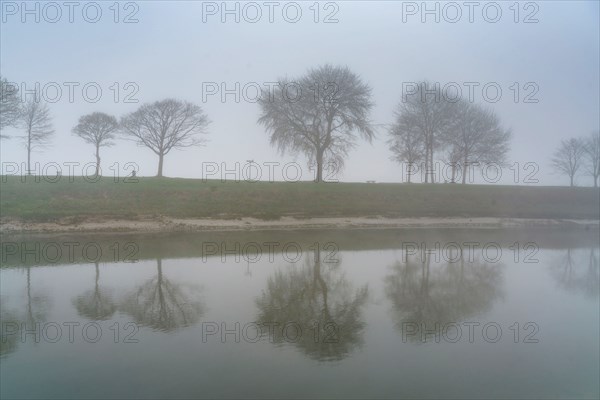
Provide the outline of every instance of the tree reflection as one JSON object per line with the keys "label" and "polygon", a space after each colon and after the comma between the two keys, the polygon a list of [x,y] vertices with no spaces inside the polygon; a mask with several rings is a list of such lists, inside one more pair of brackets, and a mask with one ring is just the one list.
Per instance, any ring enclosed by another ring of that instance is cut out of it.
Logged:
{"label": "tree reflection", "polygon": [[[320,249],[316,248],[313,260],[310,256],[302,269],[294,265],[284,271],[278,270],[268,281],[267,288],[256,302],[259,312],[258,323],[262,326],[276,326],[268,332],[275,343],[292,342],[302,351],[311,358],[322,361],[340,360],[348,356],[354,348],[361,345],[364,326],[362,319],[362,308],[368,298],[368,290],[366,286],[354,290],[340,269],[338,263],[324,263],[321,257]],[[293,324],[293,337],[288,336],[290,331],[283,328]]]}
{"label": "tree reflection", "polygon": [[589,249],[589,258],[584,251],[577,252],[569,247],[562,256],[558,258],[552,265],[550,269],[551,273],[560,287],[568,292],[580,292],[587,298],[598,298],[600,291],[600,283],[599,262],[596,248]]}
{"label": "tree reflection", "polygon": [[21,322],[14,311],[7,308],[5,298],[0,301],[0,357],[4,356],[16,350],[20,339],[20,328]]}
{"label": "tree reflection", "polygon": [[134,292],[127,296],[121,304],[120,309],[134,318],[137,323],[162,331],[171,331],[194,324],[200,319],[204,312],[204,306],[197,297],[198,291],[194,288],[173,283],[164,276],[162,269],[162,259],[158,258],[157,263],[157,275],[142,285]]}
{"label": "tree reflection", "polygon": [[74,301],[74,303],[79,315],[92,320],[105,320],[110,318],[116,311],[117,307],[109,293],[101,288],[99,284],[100,273],[98,261],[95,264],[95,284],[94,289],[86,292],[82,295],[77,297]]}
{"label": "tree reflection", "polygon": [[21,339],[21,332],[24,328],[35,333],[36,325],[45,321],[49,304],[49,300],[46,296],[42,296],[34,293],[32,286],[31,267],[26,267],[25,306],[24,312],[7,308],[5,299],[0,300],[0,329],[1,333],[0,338],[0,356],[3,356],[16,350]]}
{"label": "tree reflection", "polygon": [[495,299],[501,295],[502,265],[487,263],[474,258],[466,262],[462,251],[450,256],[451,262],[431,264],[432,253],[426,250],[422,256],[405,256],[403,262],[398,262],[392,267],[393,273],[385,278],[385,293],[392,303],[394,321],[397,327],[408,339],[416,341],[427,341],[427,337],[440,334],[445,325],[452,323],[459,323],[467,318],[489,310]]}
{"label": "tree reflection", "polygon": [[34,326],[38,322],[45,320],[46,316],[47,301],[48,301],[46,297],[32,294],[31,273],[31,267],[26,267],[26,291],[27,301],[26,310],[26,322],[28,326]]}

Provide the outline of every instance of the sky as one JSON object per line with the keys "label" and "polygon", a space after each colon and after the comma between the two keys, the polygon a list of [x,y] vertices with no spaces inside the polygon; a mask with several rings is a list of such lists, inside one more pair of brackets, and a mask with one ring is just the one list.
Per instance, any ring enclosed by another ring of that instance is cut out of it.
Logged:
{"label": "sky", "polygon": [[[260,112],[252,89],[283,77],[295,79],[311,68],[327,64],[347,66],[372,88],[374,106],[369,119],[377,126],[377,137],[370,143],[360,140],[348,156],[343,170],[326,173],[326,179],[353,182],[402,182],[402,167],[391,159],[387,130],[406,85],[425,79],[447,88],[462,88],[462,96],[494,110],[512,134],[507,167],[474,173],[472,182],[535,185],[567,185],[568,178],[555,173],[549,164],[552,154],[563,139],[584,136],[599,128],[600,91],[599,32],[599,6],[597,1],[473,2],[340,1],[336,2],[205,2],[195,1],[71,2],[0,1],[0,75],[24,88],[22,95],[38,85],[52,112],[55,132],[52,146],[32,154],[41,171],[54,174],[58,165],[63,175],[93,174],[83,166],[94,161],[94,148],[70,132],[81,116],[98,110],[119,117],[136,110],[142,104],[172,97],[199,104],[210,118],[206,146],[170,152],[165,158],[164,173],[168,177],[254,179],[243,166],[254,159],[263,180],[309,180],[314,178],[303,155],[281,154],[269,144],[269,134],[257,122]],[[155,176],[159,158],[148,149],[122,139],[101,151],[103,175],[126,175],[134,165],[139,176]],[[3,174],[16,165],[20,171],[27,155],[18,130],[12,128],[2,132],[13,137],[0,142]],[[591,177],[579,176],[577,185],[591,185]],[[206,88],[215,84],[220,88],[218,94],[210,95]],[[221,88],[229,90],[223,99]]]}

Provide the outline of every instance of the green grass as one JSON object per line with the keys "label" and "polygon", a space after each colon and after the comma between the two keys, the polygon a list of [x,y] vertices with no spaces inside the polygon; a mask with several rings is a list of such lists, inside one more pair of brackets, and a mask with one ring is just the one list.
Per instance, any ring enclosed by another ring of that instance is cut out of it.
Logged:
{"label": "green grass", "polygon": [[29,177],[23,182],[21,177],[3,176],[0,182],[0,217],[40,222],[70,218],[72,222],[92,217],[136,218],[161,215],[182,218],[214,218],[233,219],[243,217],[254,217],[264,219],[276,219],[282,216],[293,216],[298,218],[375,216],[394,217],[493,217],[598,219],[600,212],[600,193],[598,189],[588,188],[439,184],[393,184],[341,183],[317,184],[310,182],[256,182],[228,182],[173,178],[139,178],[137,183],[114,182],[112,178],[103,178],[93,184],[77,177],[72,183],[65,177],[54,183]]}

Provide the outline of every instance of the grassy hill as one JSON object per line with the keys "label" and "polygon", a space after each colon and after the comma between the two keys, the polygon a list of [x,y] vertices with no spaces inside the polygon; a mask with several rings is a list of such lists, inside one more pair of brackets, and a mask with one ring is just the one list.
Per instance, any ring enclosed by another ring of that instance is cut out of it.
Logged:
{"label": "grassy hill", "polygon": [[600,190],[588,188],[442,184],[342,183],[317,184],[310,182],[228,182],[173,178],[138,178],[138,182],[114,182],[113,178],[105,177],[94,183],[76,177],[72,183],[65,176],[54,184],[43,179],[37,182],[32,176],[25,180],[14,176],[2,176],[0,182],[0,217],[40,222],[69,217],[79,218],[98,217],[137,218],[141,216],[156,216],[161,215],[179,218],[215,218],[226,219],[244,217],[273,219],[288,215],[299,218],[316,217],[347,217],[370,216],[397,217],[486,217],[598,219],[600,215]]}

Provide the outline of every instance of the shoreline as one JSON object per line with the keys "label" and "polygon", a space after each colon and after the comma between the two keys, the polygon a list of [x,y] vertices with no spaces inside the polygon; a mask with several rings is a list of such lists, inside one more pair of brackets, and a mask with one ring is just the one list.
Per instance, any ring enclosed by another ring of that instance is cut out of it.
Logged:
{"label": "shoreline", "polygon": [[26,222],[8,218],[0,223],[0,234],[45,233],[140,233],[230,231],[296,230],[369,229],[436,228],[476,228],[480,229],[501,228],[570,228],[599,229],[600,221],[591,219],[543,219],[487,217],[449,217],[445,218],[435,217],[392,218],[374,217],[356,217],[304,218],[283,217],[276,220],[264,220],[253,218],[227,219],[202,219],[158,217],[133,220],[108,218],[98,218],[74,223],[68,220],[53,222]]}

